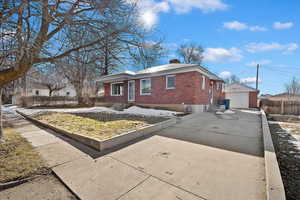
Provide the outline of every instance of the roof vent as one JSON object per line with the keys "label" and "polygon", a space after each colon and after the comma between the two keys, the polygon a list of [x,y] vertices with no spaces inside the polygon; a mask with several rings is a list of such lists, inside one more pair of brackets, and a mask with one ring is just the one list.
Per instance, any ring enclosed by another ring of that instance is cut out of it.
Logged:
{"label": "roof vent", "polygon": [[179,64],[181,62],[177,59],[172,59],[168,61],[170,62],[168,63],[173,64]]}

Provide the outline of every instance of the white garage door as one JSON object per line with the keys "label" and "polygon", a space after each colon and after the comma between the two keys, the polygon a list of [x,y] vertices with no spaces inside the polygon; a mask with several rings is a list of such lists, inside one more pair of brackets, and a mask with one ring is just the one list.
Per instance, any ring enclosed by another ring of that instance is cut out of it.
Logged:
{"label": "white garage door", "polygon": [[230,107],[233,108],[249,108],[249,93],[247,92],[240,92],[238,93],[226,93],[226,99],[230,99]]}

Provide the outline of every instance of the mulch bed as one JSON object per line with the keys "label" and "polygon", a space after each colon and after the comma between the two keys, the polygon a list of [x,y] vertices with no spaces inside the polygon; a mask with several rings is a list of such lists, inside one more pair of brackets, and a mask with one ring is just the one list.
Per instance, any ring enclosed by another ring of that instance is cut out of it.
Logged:
{"label": "mulch bed", "polygon": [[[283,182],[285,188],[286,196],[287,200],[300,200],[300,154],[299,147],[294,143],[298,141],[291,135],[291,131],[286,131],[289,129],[281,127],[284,125],[274,124],[269,124],[272,137],[280,169]],[[300,131],[296,130],[297,131],[293,130],[292,133],[294,135],[300,135]]]}

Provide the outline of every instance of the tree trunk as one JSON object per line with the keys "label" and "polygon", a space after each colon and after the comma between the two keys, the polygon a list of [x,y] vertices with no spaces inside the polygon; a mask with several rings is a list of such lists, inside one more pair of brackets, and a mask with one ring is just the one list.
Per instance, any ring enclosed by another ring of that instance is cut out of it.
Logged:
{"label": "tree trunk", "polygon": [[2,90],[4,89],[0,88],[0,143],[3,142],[4,142],[3,125],[2,118]]}
{"label": "tree trunk", "polygon": [[78,105],[84,105],[84,101],[82,96],[82,92],[83,88],[82,86],[77,86],[75,87],[78,103]]}

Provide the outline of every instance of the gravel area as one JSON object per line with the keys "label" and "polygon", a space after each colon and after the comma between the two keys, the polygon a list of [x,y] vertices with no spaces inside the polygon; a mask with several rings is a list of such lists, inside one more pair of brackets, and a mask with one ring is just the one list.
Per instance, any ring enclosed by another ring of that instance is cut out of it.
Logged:
{"label": "gravel area", "polygon": [[278,122],[272,121],[269,125],[278,161],[285,189],[286,195],[287,200],[300,200],[300,128],[299,123],[294,123],[296,124],[290,123]]}

